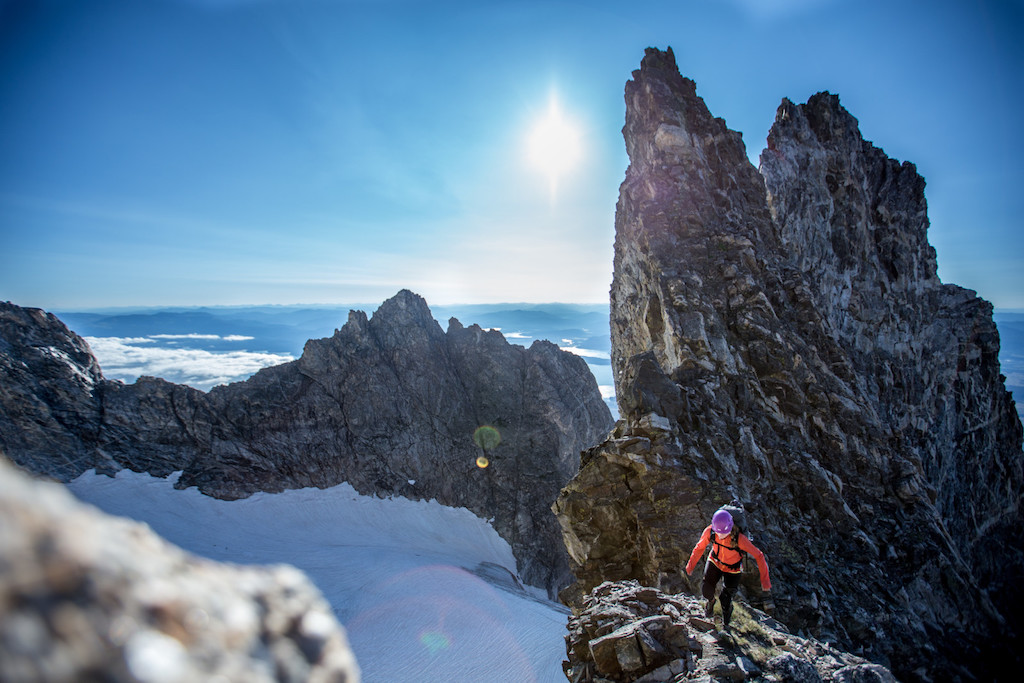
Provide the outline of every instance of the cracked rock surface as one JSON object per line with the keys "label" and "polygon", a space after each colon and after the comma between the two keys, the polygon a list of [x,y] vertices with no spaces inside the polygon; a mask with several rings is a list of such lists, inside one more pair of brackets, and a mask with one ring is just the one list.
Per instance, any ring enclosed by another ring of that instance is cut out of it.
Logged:
{"label": "cracked rock surface", "polygon": [[[911,163],[894,161],[860,134],[856,119],[830,93],[819,93],[803,104],[782,101],[758,170],[749,162],[741,136],[711,114],[692,81],[681,76],[672,52],[650,49],[626,86],[625,142],[630,161],[617,206],[611,317],[612,359],[621,419],[608,439],[583,453],[579,474],[564,488],[555,506],[578,582],[562,595],[573,606],[602,581],[634,579],[664,591],[698,593],[700,579],[681,573],[690,551],[715,509],[735,498],[746,504],[753,542],[769,556],[777,618],[792,628],[890,666],[900,679],[988,678],[1016,662],[1021,628],[1024,564],[1022,427],[998,364],[999,339],[989,302],[937,278],[935,250],[928,243],[924,181]],[[742,590],[753,605],[762,600],[755,575],[748,576]]]}
{"label": "cracked rock surface", "polygon": [[[357,310],[331,338],[308,341],[299,360],[264,369],[246,381],[213,388],[209,393],[146,376],[131,385],[105,380],[86,343],[49,313],[0,302],[0,450],[22,467],[66,481],[91,468],[109,474],[123,468],[164,476],[182,470],[177,487],[197,486],[206,495],[229,499],[292,488],[329,487],[345,481],[364,494],[431,500],[467,509],[488,520],[512,547],[523,580],[554,593],[572,580],[558,524],[549,508],[563,485],[578,471],[579,451],[603,439],[613,423],[585,360],[542,340],[527,348],[509,344],[500,333],[451,321],[444,332],[421,297],[405,290],[383,304],[371,317]],[[477,466],[479,455],[487,457],[487,468]],[[490,426],[485,440],[476,432]]]}
{"label": "cracked rock surface", "polygon": [[681,683],[685,681],[748,681],[823,682],[862,681],[866,683],[896,683],[889,670],[824,643],[790,634],[783,625],[761,611],[738,605],[730,629],[723,629],[720,619],[708,620],[701,601],[687,594],[666,594],[633,581],[605,582],[588,593],[570,619],[566,638],[567,658],[562,667],[571,683],[635,682],[640,683]]}

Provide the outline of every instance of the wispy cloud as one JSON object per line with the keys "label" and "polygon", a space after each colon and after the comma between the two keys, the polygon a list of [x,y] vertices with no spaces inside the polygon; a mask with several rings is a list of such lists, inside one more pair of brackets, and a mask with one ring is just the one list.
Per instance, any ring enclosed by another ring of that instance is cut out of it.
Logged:
{"label": "wispy cloud", "polygon": [[1004,371],[1006,379],[1005,384],[1009,387],[1024,387],[1024,369],[1012,371],[1007,369],[1004,366]]}
{"label": "wispy cloud", "polygon": [[174,338],[179,337],[195,339],[220,338],[216,335],[153,335],[153,338],[103,337],[85,337],[98,360],[106,378],[132,382],[143,376],[159,377],[171,382],[188,385],[204,391],[218,385],[244,380],[262,368],[295,360],[291,355],[245,351],[213,352],[201,349],[157,347],[152,345],[156,338]]}
{"label": "wispy cloud", "polygon": [[566,351],[585,358],[592,358],[606,360],[610,360],[610,356],[607,352],[570,346],[560,346],[561,350]]}
{"label": "wispy cloud", "polygon": [[187,334],[158,334],[150,335],[149,340],[212,340],[235,341],[246,341],[255,339],[251,336],[239,335],[231,335],[223,336],[216,334],[210,334],[191,333]]}
{"label": "wispy cloud", "polygon": [[176,340],[184,339],[201,340],[217,340],[221,338],[220,335],[212,334],[205,334],[192,333],[188,334],[157,334],[151,335],[151,339]]}

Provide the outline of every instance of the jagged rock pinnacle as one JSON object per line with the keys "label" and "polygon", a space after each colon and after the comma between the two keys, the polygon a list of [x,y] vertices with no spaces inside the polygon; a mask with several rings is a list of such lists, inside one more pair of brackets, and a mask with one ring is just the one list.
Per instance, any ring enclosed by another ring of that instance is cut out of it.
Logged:
{"label": "jagged rock pinnacle", "polygon": [[[499,332],[454,324],[444,333],[421,297],[405,290],[380,306],[371,318],[358,311],[331,338],[308,341],[299,360],[262,370],[247,381],[215,388],[208,393],[146,377],[131,385],[103,380],[85,343],[51,316],[3,303],[0,316],[0,449],[22,467],[69,480],[91,467],[110,474],[125,467],[163,477],[182,470],[177,487],[197,486],[205,494],[228,499],[287,488],[328,487],[346,480],[361,493],[427,499],[470,510],[489,520],[511,545],[524,581],[552,592],[572,581],[558,526],[549,506],[577,469],[580,450],[605,436],[613,421],[586,363],[579,357],[542,344],[529,349],[509,344]],[[485,471],[476,465],[481,450],[472,437],[480,426],[495,427],[501,434],[500,446],[487,454],[490,465]]]}
{"label": "jagged rock pinnacle", "polygon": [[[923,181],[912,164],[895,162],[860,136],[856,120],[828,92],[815,95],[805,106],[783,101],[758,170],[749,162],[740,135],[711,115],[691,81],[678,74],[671,51],[649,50],[626,88],[625,140],[630,162],[618,202],[611,309],[612,359],[622,418],[609,440],[583,454],[581,470],[555,503],[578,584],[564,595],[571,603],[605,580],[633,579],[667,591],[697,590],[696,580],[680,573],[690,550],[717,507],[735,497],[744,502],[771,565],[780,621],[892,665],[902,679],[941,671],[980,672],[989,638],[1019,632],[1021,590],[1012,577],[1023,576],[1021,426],[998,371],[998,340],[989,305],[967,290],[938,282],[928,231]],[[753,580],[744,590],[752,602],[761,597]],[[1002,549],[997,555],[983,549],[993,541]]]}

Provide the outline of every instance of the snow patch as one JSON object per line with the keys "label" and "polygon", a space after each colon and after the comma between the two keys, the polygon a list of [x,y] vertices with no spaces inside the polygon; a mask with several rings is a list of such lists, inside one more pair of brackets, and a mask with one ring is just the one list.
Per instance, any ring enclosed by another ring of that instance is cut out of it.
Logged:
{"label": "snow patch", "polygon": [[540,592],[522,586],[511,549],[489,524],[467,510],[447,507],[436,502],[362,496],[346,483],[327,489],[305,489],[256,494],[243,500],[225,501],[207,497],[194,488],[175,490],[178,474],[163,479],[122,469],[112,478],[89,471],[67,485],[76,496],[108,512],[144,521],[168,540],[198,555],[239,564],[291,564],[306,572],[321,590],[346,628],[365,681],[565,681],[561,668],[567,615],[563,607],[542,598]]}
{"label": "snow patch", "polygon": [[53,358],[66,365],[82,383],[91,386],[94,384],[93,378],[83,371],[79,365],[64,351],[58,348],[51,346],[46,347],[42,347],[41,351]]}

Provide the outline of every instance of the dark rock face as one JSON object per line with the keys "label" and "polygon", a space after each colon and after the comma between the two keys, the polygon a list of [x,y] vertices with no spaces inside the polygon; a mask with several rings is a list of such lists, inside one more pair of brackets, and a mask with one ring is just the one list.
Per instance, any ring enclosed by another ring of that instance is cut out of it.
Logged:
{"label": "dark rock face", "polygon": [[[0,402],[0,446],[19,466],[67,480],[92,467],[109,473],[125,467],[162,476],[181,470],[178,487],[196,486],[209,495],[230,499],[265,491],[311,486],[328,487],[346,480],[362,493],[437,500],[446,505],[465,507],[488,519],[512,547],[526,582],[554,591],[571,581],[558,525],[549,508],[562,486],[577,472],[579,450],[604,438],[613,422],[585,362],[547,342],[536,342],[528,349],[508,344],[500,333],[451,321],[446,334],[433,319],[424,300],[404,291],[381,306],[370,320],[363,312],[352,312],[346,325],[331,338],[309,341],[298,361],[262,370],[247,381],[203,392],[147,377],[129,385],[104,380],[86,345],[52,316],[0,303]],[[487,441],[473,435],[482,425],[490,427]],[[488,458],[487,468],[477,466],[479,455]]]}
{"label": "dark rock face", "polygon": [[[967,290],[939,282],[927,228],[924,182],[910,163],[898,164],[861,137],[855,120],[826,92],[799,106],[783,101],[758,172],[748,161],[740,136],[710,114],[690,81],[680,76],[671,52],[650,50],[627,87],[625,138],[631,162],[621,189],[616,218],[615,272],[612,290],[612,357],[622,418],[608,441],[584,453],[580,472],[555,504],[579,584],[563,595],[571,603],[605,580],[635,579],[661,589],[696,591],[699,578],[680,574],[690,550],[717,507],[735,497],[745,502],[756,544],[769,555],[778,617],[791,627],[891,664],[900,678],[950,677],[971,671],[983,677],[990,660],[977,649],[1019,634],[1024,548],[1019,502],[1024,485],[1021,425],[997,365],[998,337],[989,305]],[[744,579],[748,600],[759,600],[756,578]]]}
{"label": "dark rock face", "polygon": [[122,682],[225,680],[357,683],[361,676],[344,632],[325,600],[304,575],[290,567],[265,568],[228,566],[194,557],[160,539],[145,525],[108,516],[76,501],[61,485],[31,480],[0,457],[0,605],[0,680],[51,682],[97,680]]}
{"label": "dark rock face", "polygon": [[94,466],[97,456],[92,445],[98,437],[101,409],[97,392],[103,381],[99,366],[84,340],[72,333],[55,317],[37,309],[25,309],[0,302],[0,410],[0,453],[47,454],[45,466],[47,474],[67,480]]}
{"label": "dark rock face", "polygon": [[575,683],[611,681],[646,683],[679,683],[696,680],[733,681],[802,681],[817,683],[828,681],[862,681],[874,683],[896,683],[890,671],[824,643],[790,634],[782,625],[761,611],[738,607],[735,626],[728,631],[717,630],[715,622],[707,618],[699,599],[683,594],[668,595],[633,581],[607,582],[593,589],[570,619],[566,638],[567,658],[563,665],[567,678]]}

